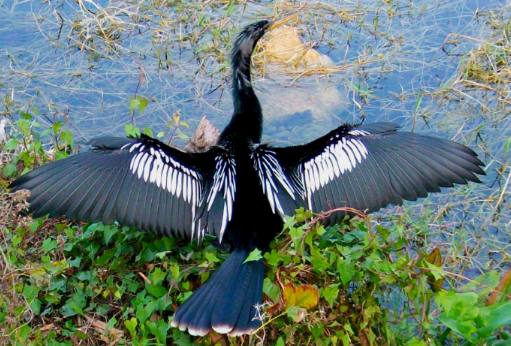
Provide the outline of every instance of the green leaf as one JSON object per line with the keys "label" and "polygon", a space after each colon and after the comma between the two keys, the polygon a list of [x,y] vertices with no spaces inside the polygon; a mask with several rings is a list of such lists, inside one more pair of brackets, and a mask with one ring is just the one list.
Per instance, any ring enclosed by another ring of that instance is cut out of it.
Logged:
{"label": "green leaf", "polygon": [[465,285],[461,289],[462,292],[478,292],[478,296],[485,297],[489,294],[498,286],[500,278],[500,274],[496,271],[490,271],[478,276],[470,281]]}
{"label": "green leaf", "polygon": [[141,136],[141,132],[139,128],[130,123],[126,124],[125,124],[124,128],[126,136],[135,138],[139,138]]}
{"label": "green leaf", "polygon": [[165,295],[167,291],[167,288],[162,285],[162,283],[165,278],[167,274],[167,273],[162,271],[160,268],[156,268],[149,276],[149,280],[151,281],[151,284],[146,283],[146,290],[152,295],[157,298],[161,297]]}
{"label": "green leaf", "polygon": [[78,280],[83,281],[91,281],[92,276],[92,272],[90,271],[80,271],[82,272],[78,272],[75,276]]}
{"label": "green leaf", "polygon": [[19,113],[21,119],[28,120],[32,120],[33,117],[30,113],[22,111],[22,112]]}
{"label": "green leaf", "polygon": [[289,234],[292,240],[293,240],[294,246],[296,246],[298,241],[303,237],[303,234],[304,232],[302,227],[293,227],[289,229]]}
{"label": "green leaf", "polygon": [[73,259],[68,259],[68,262],[69,266],[76,268],[78,268],[80,266],[82,259],[82,257],[77,257]]}
{"label": "green leaf", "polygon": [[159,343],[163,345],[166,345],[167,333],[170,327],[170,323],[166,323],[163,319],[159,319],[155,321],[147,321],[146,324],[149,328],[152,334],[155,335]]}
{"label": "green leaf", "polygon": [[130,111],[138,110],[141,113],[143,113],[149,102],[149,100],[142,96],[138,95],[130,99],[129,108]]}
{"label": "green leaf", "polygon": [[13,177],[15,176],[17,172],[17,168],[15,164],[14,163],[11,163],[7,164],[3,167],[2,172],[3,176],[8,177]]}
{"label": "green leaf", "polygon": [[355,275],[356,273],[356,265],[353,263],[342,258],[339,258],[337,262],[337,270],[342,282],[345,286],[349,284]]}
{"label": "green leaf", "polygon": [[172,251],[160,251],[162,252],[158,252],[154,254],[154,257],[160,259],[160,260],[164,258],[168,255],[172,253]]}
{"label": "green leaf", "polygon": [[217,263],[221,261],[214,253],[210,252],[206,252],[205,255],[204,255],[208,262],[213,263]]}
{"label": "green leaf", "polygon": [[48,238],[43,241],[42,248],[45,254],[53,250],[57,247],[57,241],[53,239],[49,238]]}
{"label": "green leaf", "polygon": [[252,250],[243,263],[249,263],[247,262],[257,261],[263,259],[263,257],[261,252],[259,249],[255,248],[256,249]]}
{"label": "green leaf", "polygon": [[445,274],[442,268],[436,265],[426,261],[425,263],[427,268],[429,269],[429,274],[430,272],[433,276],[435,280],[442,280],[440,279],[444,278]]}
{"label": "green leaf", "polygon": [[503,326],[511,326],[511,300],[503,303],[481,308],[480,311],[480,318],[484,321],[485,327],[480,331],[485,337],[490,335],[499,328]]}
{"label": "green leaf", "polygon": [[13,138],[11,138],[5,142],[3,150],[14,150],[18,147],[19,143],[17,139]]}
{"label": "green leaf", "polygon": [[311,263],[313,267],[315,272],[321,273],[325,271],[330,266],[328,261],[325,257],[325,253],[316,248],[312,247],[311,250],[312,254],[311,259]]}
{"label": "green leaf", "polygon": [[79,314],[83,314],[83,309],[86,305],[86,299],[85,295],[83,291],[79,289],[75,292],[71,298],[69,298],[61,309],[61,312],[64,317],[68,317],[73,316]]}
{"label": "green leaf", "polygon": [[425,341],[418,339],[415,337],[411,339],[406,343],[406,346],[428,346],[428,342],[427,344]]}
{"label": "green leaf", "polygon": [[30,305],[31,309],[35,315],[39,315],[40,313],[41,303],[39,299],[37,299],[38,295],[41,289],[34,285],[24,285],[23,290],[23,295],[28,303]]}
{"label": "green leaf", "polygon": [[136,306],[136,317],[140,322],[141,324],[145,322],[153,313],[157,307],[157,305],[156,301],[150,301],[150,302],[146,304],[140,303]]}
{"label": "green leaf", "polygon": [[103,228],[103,238],[105,245],[108,245],[112,237],[119,231],[117,227],[113,226],[106,226],[106,224]]}
{"label": "green leaf", "polygon": [[321,293],[322,297],[326,300],[330,307],[333,307],[333,305],[339,293],[339,289],[337,284],[333,284],[323,289],[322,288]]}
{"label": "green leaf", "polygon": [[63,130],[60,135],[61,139],[66,146],[73,146],[74,141],[73,136],[71,132],[67,130]]}
{"label": "green leaf", "polygon": [[144,127],[142,131],[142,133],[143,133],[148,136],[151,137],[155,137],[153,136],[153,132],[152,128]]}
{"label": "green leaf", "polygon": [[197,345],[195,343],[190,336],[190,335],[175,328],[174,328],[172,332],[172,344],[176,345],[177,346],[193,346]]}
{"label": "green leaf", "polygon": [[282,263],[287,264],[290,260],[290,256],[283,254],[279,252],[272,248],[271,252],[266,252],[265,254],[265,258],[268,264],[273,267],[277,267],[278,265]]}
{"label": "green leaf", "polygon": [[263,282],[263,292],[274,302],[276,302],[279,298],[280,294],[280,290],[278,286],[272,282],[269,278],[265,278]]}
{"label": "green leaf", "polygon": [[474,339],[473,335],[476,333],[477,329],[473,320],[460,320],[446,316],[447,315],[443,314],[439,316],[439,321],[453,331],[461,335],[469,341],[474,343]]}
{"label": "green leaf", "polygon": [[[24,342],[21,344],[27,344],[29,343],[25,343],[31,335],[32,329],[29,324],[24,324],[16,330],[16,340]],[[15,343],[18,344],[20,343]]]}
{"label": "green leaf", "polygon": [[126,328],[130,334],[133,340],[134,339],[136,338],[136,328],[138,324],[137,318],[133,317],[131,319],[123,321]]}
{"label": "green leaf", "polygon": [[161,268],[157,267],[149,276],[150,281],[151,279],[152,285],[160,285],[166,277],[167,273],[161,270]]}

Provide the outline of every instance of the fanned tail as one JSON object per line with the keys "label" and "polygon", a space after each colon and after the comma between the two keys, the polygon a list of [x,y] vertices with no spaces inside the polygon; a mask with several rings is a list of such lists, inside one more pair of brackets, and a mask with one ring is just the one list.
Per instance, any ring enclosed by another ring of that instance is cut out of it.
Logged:
{"label": "fanned tail", "polygon": [[247,257],[249,251],[236,249],[207,282],[198,289],[192,295],[176,312],[173,319],[172,325],[183,331],[187,330],[192,335],[204,336],[212,330],[218,333],[233,335],[249,334],[258,328],[261,324],[258,308],[262,300],[262,288],[264,272],[264,266],[262,260],[243,263]]}

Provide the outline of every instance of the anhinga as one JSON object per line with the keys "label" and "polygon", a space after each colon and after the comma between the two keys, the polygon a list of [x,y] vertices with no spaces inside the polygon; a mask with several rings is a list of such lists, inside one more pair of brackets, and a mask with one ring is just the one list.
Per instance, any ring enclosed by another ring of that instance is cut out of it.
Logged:
{"label": "anhinga", "polygon": [[[194,335],[203,335],[212,330],[233,335],[249,333],[261,325],[257,309],[262,300],[262,288],[264,269],[262,260],[243,263],[255,247],[264,250],[283,226],[282,216],[293,214],[296,208],[303,207],[316,212],[347,206],[369,213],[390,204],[400,205],[403,200],[413,200],[457,183],[480,182],[475,174],[483,174],[482,163],[474,152],[465,146],[446,140],[405,132],[397,132],[397,126],[390,123],[378,123],[353,126],[345,124],[308,144],[288,147],[275,147],[260,143],[263,120],[261,108],[251,84],[251,55],[255,45],[270,25],[269,21],[260,21],[244,28],[235,41],[232,53],[232,83],[234,110],[232,118],[221,134],[218,144],[203,153],[187,153],[144,135],[139,138],[102,137],[92,141],[92,150],[44,165],[21,177],[13,183],[13,190],[30,189],[30,207],[34,215],[64,215],[70,219],[121,223],[141,229],[200,241],[206,233],[215,234],[219,240],[231,246],[232,254],[202,287],[197,290],[175,313],[172,324]],[[329,221],[340,220],[344,215],[334,214]]]}

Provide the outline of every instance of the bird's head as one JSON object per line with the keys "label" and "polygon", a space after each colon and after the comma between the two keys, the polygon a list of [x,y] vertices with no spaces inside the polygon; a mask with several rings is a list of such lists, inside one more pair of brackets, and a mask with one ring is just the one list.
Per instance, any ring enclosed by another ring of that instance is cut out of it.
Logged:
{"label": "bird's head", "polygon": [[248,25],[240,32],[235,41],[232,52],[232,59],[234,63],[242,59],[249,59],[254,49],[256,44],[266,31],[271,25],[271,22],[267,20],[263,20],[258,22]]}

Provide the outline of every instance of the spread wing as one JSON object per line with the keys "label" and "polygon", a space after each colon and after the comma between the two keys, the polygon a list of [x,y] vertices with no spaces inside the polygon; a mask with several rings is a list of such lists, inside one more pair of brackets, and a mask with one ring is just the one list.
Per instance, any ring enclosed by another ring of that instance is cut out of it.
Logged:
{"label": "spread wing", "polygon": [[[420,197],[425,197],[427,193],[440,191],[440,187],[449,187],[456,183],[465,184],[469,181],[480,182],[475,174],[485,174],[481,168],[483,164],[471,149],[451,141],[407,132],[398,132],[396,125],[389,123],[376,123],[357,127],[344,125],[308,144],[283,148],[269,148],[281,169],[291,181],[292,192],[279,199],[284,200],[295,197],[296,204],[317,212],[342,207],[349,207],[368,212],[374,211],[391,204],[399,205],[404,200],[415,200]],[[343,214],[336,214],[334,221],[340,218]]]}
{"label": "spread wing", "polygon": [[207,223],[200,224],[197,212],[206,193],[205,188],[207,184],[203,172],[214,167],[214,157],[213,153],[194,154],[186,153],[146,136],[138,139],[131,139],[108,137],[92,140],[93,149],[47,164],[32,171],[16,180],[11,187],[15,190],[24,189],[30,190],[29,204],[34,216],[49,214],[52,216],[61,215],[77,220],[100,221],[110,223],[115,220],[122,224],[169,235],[179,236],[192,239],[202,237],[207,228]]}

